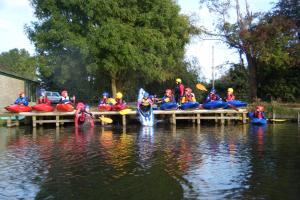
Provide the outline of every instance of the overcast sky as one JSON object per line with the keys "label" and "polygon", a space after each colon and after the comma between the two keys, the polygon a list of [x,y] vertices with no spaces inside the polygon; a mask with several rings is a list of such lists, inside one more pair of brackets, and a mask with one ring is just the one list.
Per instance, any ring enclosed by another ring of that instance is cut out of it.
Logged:
{"label": "overcast sky", "polygon": [[[34,47],[30,42],[24,32],[24,25],[28,24],[32,21],[36,21],[33,15],[33,10],[30,5],[29,0],[0,0],[0,38],[1,42],[0,49],[0,53],[15,48],[25,48],[32,54],[34,54]],[[207,79],[211,79],[212,53],[212,46],[214,46],[214,65],[216,66],[221,65],[227,62],[238,62],[238,56],[233,50],[229,50],[226,45],[216,41],[201,41],[195,38],[191,42],[191,44],[186,47],[186,58],[196,57],[203,69],[204,74]],[[182,12],[189,15],[193,13],[197,16],[198,22],[197,24],[203,25],[209,27],[213,27],[213,15],[203,8],[200,10],[198,0],[177,0],[182,9]],[[273,0],[248,0],[251,10],[255,12],[262,12],[270,10],[273,6],[272,4]]]}

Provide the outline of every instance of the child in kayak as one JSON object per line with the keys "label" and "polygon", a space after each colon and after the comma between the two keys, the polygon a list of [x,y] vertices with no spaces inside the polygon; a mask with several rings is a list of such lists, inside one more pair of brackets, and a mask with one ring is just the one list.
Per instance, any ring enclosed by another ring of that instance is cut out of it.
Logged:
{"label": "child in kayak", "polygon": [[192,93],[192,89],[190,88],[186,88],[185,90],[185,94],[182,98],[182,103],[191,102],[196,102],[196,99],[194,93]]}
{"label": "child in kayak", "polygon": [[225,101],[230,101],[235,100],[235,95],[233,93],[233,88],[228,88],[226,98],[225,96]]}
{"label": "child in kayak", "polygon": [[150,110],[149,109],[149,107],[150,109],[153,103],[149,96],[149,93],[145,92],[143,95],[143,97],[139,103],[138,101],[138,107],[142,109],[144,111]]}
{"label": "child in kayak", "polygon": [[217,94],[215,89],[213,88],[210,92],[208,96],[206,98],[206,103],[214,101],[222,100],[218,94]]}
{"label": "child in kayak", "polygon": [[75,96],[72,97],[74,98],[70,98],[68,95],[68,92],[65,90],[61,92],[62,99],[61,97],[60,102],[60,104],[70,104],[74,103],[75,99]]}
{"label": "child in kayak", "polygon": [[123,94],[121,92],[117,92],[115,100],[115,104],[113,106],[113,110],[122,110],[126,108],[126,104],[123,100]]}
{"label": "child in kayak", "polygon": [[14,104],[19,105],[29,106],[28,105],[28,98],[26,97],[24,92],[20,92],[19,95],[19,96],[14,103]]}
{"label": "child in kayak", "polygon": [[257,107],[256,105],[256,110],[255,112],[251,112],[248,114],[249,118],[254,119],[252,118],[262,119],[266,119],[266,117],[264,111],[264,107],[260,105],[258,105]]}
{"label": "child in kayak", "polygon": [[102,98],[99,102],[98,106],[102,105],[106,105],[109,104],[109,93],[107,92],[103,92],[102,97]]}
{"label": "child in kayak", "polygon": [[164,97],[160,100],[162,100],[162,103],[176,102],[175,98],[174,97],[173,93],[171,89],[166,89]]}
{"label": "child in kayak", "polygon": [[90,106],[86,104],[85,106],[83,103],[78,103],[76,108],[75,117],[75,127],[78,127],[79,124],[83,124],[87,119],[91,126],[92,127],[94,127],[94,122],[93,118],[94,118],[92,113],[90,111]]}
{"label": "child in kayak", "polygon": [[43,91],[42,90],[41,95],[38,100],[38,104],[44,104],[51,105],[51,103],[47,96],[46,97],[46,93]]}

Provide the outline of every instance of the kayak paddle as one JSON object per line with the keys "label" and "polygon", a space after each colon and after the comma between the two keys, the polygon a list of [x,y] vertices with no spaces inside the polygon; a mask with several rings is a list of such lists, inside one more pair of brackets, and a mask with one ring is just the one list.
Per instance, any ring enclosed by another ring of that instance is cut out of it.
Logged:
{"label": "kayak paddle", "polygon": [[122,115],[125,115],[129,113],[132,109],[124,109],[118,112]]}
{"label": "kayak paddle", "polygon": [[196,88],[203,91],[207,91],[206,87],[202,84],[201,83],[197,83],[199,84],[196,84]]}
{"label": "kayak paddle", "polygon": [[105,123],[111,123],[114,121],[110,118],[104,117],[99,117],[99,120]]}

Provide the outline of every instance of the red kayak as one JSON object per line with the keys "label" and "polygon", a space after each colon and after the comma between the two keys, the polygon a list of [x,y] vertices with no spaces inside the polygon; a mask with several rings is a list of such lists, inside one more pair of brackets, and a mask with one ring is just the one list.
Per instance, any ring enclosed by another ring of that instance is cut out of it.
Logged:
{"label": "red kayak", "polygon": [[31,111],[31,107],[29,106],[19,105],[13,104],[15,105],[12,105],[5,107],[5,109],[11,112],[16,112],[14,113],[23,112],[29,112]]}
{"label": "red kayak", "polygon": [[72,104],[57,104],[56,107],[57,110],[61,112],[70,112],[74,110],[74,106],[73,108]]}
{"label": "red kayak", "polygon": [[123,110],[126,109],[126,104],[117,104],[119,105],[114,105],[112,106],[112,110],[117,111]]}
{"label": "red kayak", "polygon": [[108,111],[112,110],[112,106],[108,104],[101,104],[98,106],[98,110],[101,111]]}
{"label": "red kayak", "polygon": [[32,105],[32,109],[36,111],[43,112],[50,112],[54,110],[54,109],[51,105],[47,104],[37,104],[33,106]]}

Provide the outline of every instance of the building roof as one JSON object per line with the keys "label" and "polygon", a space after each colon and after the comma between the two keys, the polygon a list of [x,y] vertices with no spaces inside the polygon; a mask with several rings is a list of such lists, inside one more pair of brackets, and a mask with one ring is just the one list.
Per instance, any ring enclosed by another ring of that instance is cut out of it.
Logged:
{"label": "building roof", "polygon": [[36,79],[32,79],[34,78],[24,75],[20,75],[19,73],[13,72],[11,70],[10,71],[8,67],[0,64],[0,74],[8,76],[14,78],[22,80],[30,81],[33,82],[38,83],[40,82]]}

